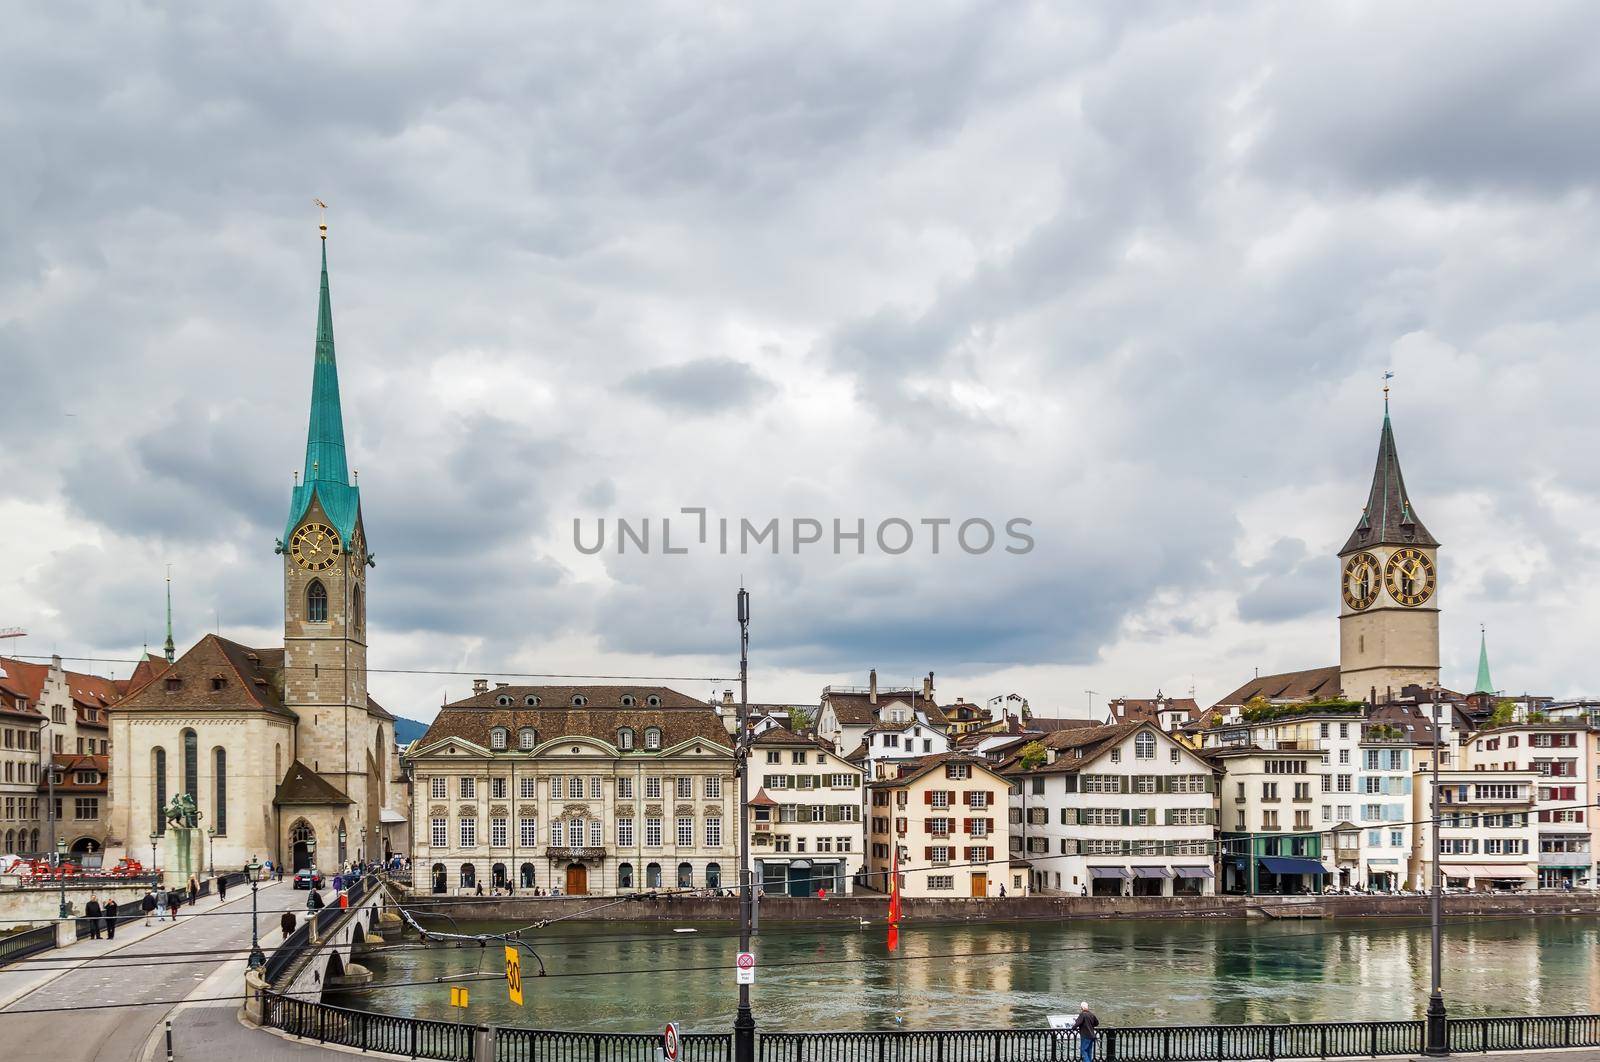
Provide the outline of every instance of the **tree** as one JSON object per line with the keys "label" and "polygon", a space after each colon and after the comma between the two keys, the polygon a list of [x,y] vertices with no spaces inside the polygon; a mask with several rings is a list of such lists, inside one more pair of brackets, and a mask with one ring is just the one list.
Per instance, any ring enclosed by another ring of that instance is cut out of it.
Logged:
{"label": "tree", "polygon": [[1033,741],[1022,747],[1020,751],[1019,765],[1025,770],[1031,771],[1045,763],[1048,757],[1047,749],[1040,741]]}
{"label": "tree", "polygon": [[788,717],[789,729],[797,733],[801,733],[809,729],[814,724],[814,712],[802,706],[788,706]]}
{"label": "tree", "polygon": [[1497,702],[1489,721],[1491,727],[1495,727],[1511,725],[1514,721],[1515,702],[1509,699],[1502,699]]}

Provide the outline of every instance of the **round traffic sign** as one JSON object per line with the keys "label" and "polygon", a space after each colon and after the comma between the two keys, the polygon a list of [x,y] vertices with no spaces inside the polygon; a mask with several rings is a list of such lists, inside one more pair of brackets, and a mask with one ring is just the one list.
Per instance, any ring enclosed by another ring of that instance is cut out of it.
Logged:
{"label": "round traffic sign", "polygon": [[740,952],[737,957],[737,967],[741,969],[753,969],[755,965],[755,956],[749,952]]}
{"label": "round traffic sign", "polygon": [[663,1055],[666,1062],[678,1062],[680,1055],[680,1044],[678,1022],[667,1023],[663,1033]]}

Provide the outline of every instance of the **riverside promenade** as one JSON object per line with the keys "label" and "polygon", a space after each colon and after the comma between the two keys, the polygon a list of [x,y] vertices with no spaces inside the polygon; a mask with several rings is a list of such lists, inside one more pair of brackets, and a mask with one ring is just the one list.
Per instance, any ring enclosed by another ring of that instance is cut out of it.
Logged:
{"label": "riverside promenade", "polygon": [[[0,1040],[8,1057],[68,1062],[134,1062],[149,1057],[164,1058],[164,1019],[188,999],[237,1011],[251,935],[251,899],[247,884],[232,888],[225,902],[206,896],[195,907],[184,905],[177,921],[144,926],[141,919],[119,926],[115,940],[83,940],[0,968]],[[258,894],[262,948],[269,954],[279,939],[278,922],[283,909],[302,913],[307,895],[286,882],[263,885]],[[275,1037],[241,1029],[255,1045],[270,1049]],[[216,1059],[215,1050],[182,1057]]]}

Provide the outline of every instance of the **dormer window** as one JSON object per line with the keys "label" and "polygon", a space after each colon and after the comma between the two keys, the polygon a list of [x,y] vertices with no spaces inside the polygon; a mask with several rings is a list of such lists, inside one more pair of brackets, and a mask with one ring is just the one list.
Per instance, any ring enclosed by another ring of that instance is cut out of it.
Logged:
{"label": "dormer window", "polygon": [[626,751],[633,750],[635,743],[634,731],[630,728],[625,727],[618,730],[617,739],[617,746],[619,750]]}
{"label": "dormer window", "polygon": [[571,705],[574,707],[584,707],[587,703],[587,699],[582,695],[574,695],[571,700]]}
{"label": "dormer window", "polygon": [[225,689],[227,685],[227,680],[221,676],[214,676],[211,680],[211,689],[214,691],[220,691]]}
{"label": "dormer window", "polygon": [[662,703],[661,696],[652,694],[648,696],[646,702],[649,707],[660,707]]}
{"label": "dormer window", "polygon": [[504,707],[508,707],[512,705],[512,699],[510,696],[502,694],[496,698],[496,705]]}
{"label": "dormer window", "polygon": [[176,677],[172,677],[165,680],[165,690],[170,693],[178,691],[181,688],[182,682],[181,678]]}
{"label": "dormer window", "polygon": [[503,727],[495,727],[491,729],[490,736],[491,749],[497,751],[504,751],[507,747],[508,731]]}
{"label": "dormer window", "polygon": [[540,702],[538,696],[530,694],[525,697],[524,702],[527,707],[537,707]]}
{"label": "dormer window", "polygon": [[661,746],[661,732],[659,728],[655,727],[649,727],[644,730],[645,750],[658,750]]}
{"label": "dormer window", "polygon": [[519,747],[523,750],[531,750],[536,745],[536,731],[530,727],[522,727],[519,732]]}
{"label": "dormer window", "polygon": [[636,703],[635,697],[631,695],[622,695],[620,702],[623,707],[633,707]]}

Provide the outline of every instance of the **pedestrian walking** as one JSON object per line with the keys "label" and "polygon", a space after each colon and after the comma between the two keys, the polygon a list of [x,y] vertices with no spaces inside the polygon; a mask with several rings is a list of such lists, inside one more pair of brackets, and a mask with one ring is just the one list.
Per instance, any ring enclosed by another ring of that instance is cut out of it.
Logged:
{"label": "pedestrian walking", "polygon": [[103,909],[107,940],[114,939],[119,911],[119,905],[114,897],[108,899]]}
{"label": "pedestrian walking", "polygon": [[342,872],[335,874],[332,884],[336,894],[342,892],[344,888],[344,878]]}
{"label": "pedestrian walking", "polygon": [[1005,885],[1002,882],[999,887],[999,894],[1000,898],[1005,898],[1007,895],[1007,890]]}
{"label": "pedestrian walking", "polygon": [[190,906],[196,905],[198,898],[200,889],[198,881],[196,877],[191,875],[188,884],[188,898]]}
{"label": "pedestrian walking", "polygon": [[151,915],[156,911],[156,898],[152,889],[143,897],[140,904],[144,917],[144,924],[147,928],[150,924]]}
{"label": "pedestrian walking", "polygon": [[216,876],[215,880],[218,894],[219,903],[225,900],[227,885],[227,874]]}
{"label": "pedestrian walking", "polygon": [[283,913],[280,920],[280,927],[282,935],[285,939],[291,935],[295,930],[296,926],[296,919],[294,913],[286,910]]}
{"label": "pedestrian walking", "polygon": [[183,902],[184,894],[179,888],[173,888],[168,897],[168,902],[169,914],[175,923],[178,919],[178,914]]}
{"label": "pedestrian walking", "polygon": [[158,888],[153,890],[153,895],[155,906],[156,918],[158,923],[167,920],[169,914],[168,907],[168,893],[164,890]]}
{"label": "pedestrian walking", "polygon": [[88,925],[90,939],[96,940],[101,939],[101,931],[100,918],[102,914],[102,908],[97,898],[91,896],[84,908],[84,915]]}
{"label": "pedestrian walking", "polygon": [[1096,1038],[1099,1021],[1086,1000],[1080,1003],[1080,1011],[1075,1024],[1075,1029],[1080,1039],[1081,1055],[1083,1062],[1094,1062]]}
{"label": "pedestrian walking", "polygon": [[307,912],[314,912],[323,908],[325,903],[319,892],[314,888],[309,891],[307,902]]}

